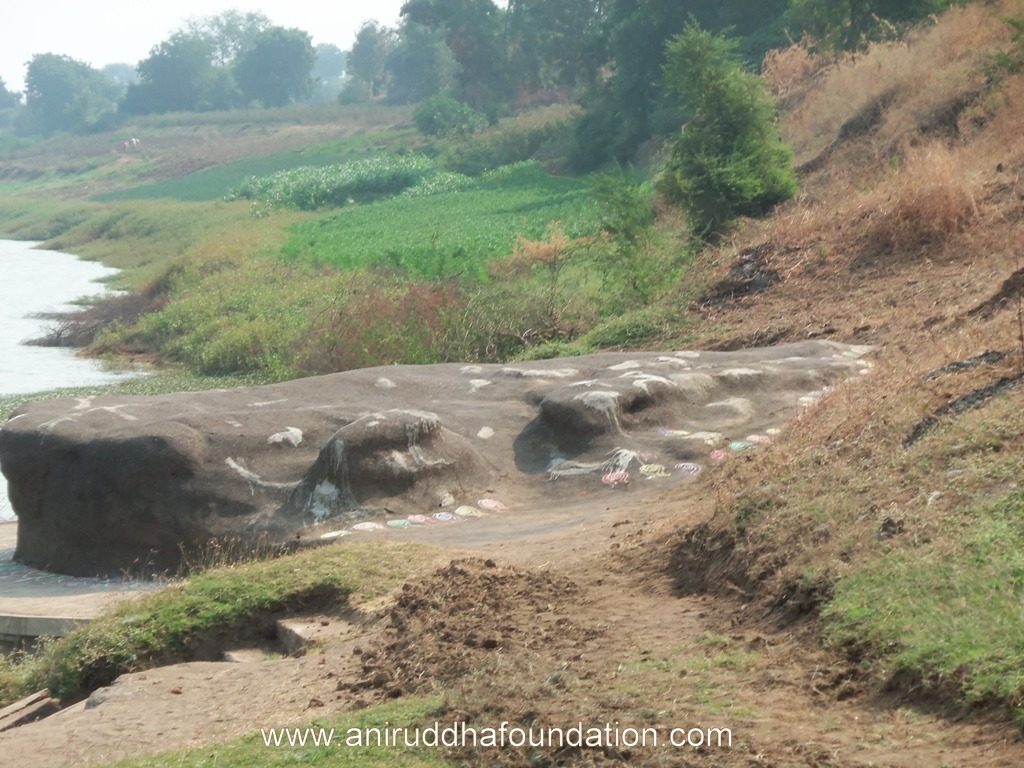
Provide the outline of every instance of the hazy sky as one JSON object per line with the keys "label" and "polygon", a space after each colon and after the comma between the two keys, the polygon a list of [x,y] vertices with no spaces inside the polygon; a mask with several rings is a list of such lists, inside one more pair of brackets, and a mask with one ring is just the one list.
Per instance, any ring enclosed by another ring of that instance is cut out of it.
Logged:
{"label": "hazy sky", "polygon": [[25,64],[35,53],[65,54],[97,67],[116,62],[135,64],[188,18],[208,16],[230,9],[262,11],[276,24],[288,27],[298,27],[310,33],[315,43],[333,43],[344,49],[349,48],[360,25],[371,18],[390,25],[397,21],[403,0],[167,0],[163,2],[148,0],[0,0],[4,11],[0,23],[0,75],[11,90],[22,90]]}

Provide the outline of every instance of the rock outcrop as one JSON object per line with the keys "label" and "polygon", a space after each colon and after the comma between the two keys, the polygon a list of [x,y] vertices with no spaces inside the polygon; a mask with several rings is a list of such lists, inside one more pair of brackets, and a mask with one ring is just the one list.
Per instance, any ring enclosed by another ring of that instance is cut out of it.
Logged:
{"label": "rock outcrop", "polygon": [[80,576],[144,567],[174,568],[186,550],[204,547],[211,539],[280,542],[347,525],[393,523],[475,504],[479,496],[500,496],[505,504],[530,504],[553,496],[578,494],[580,482],[619,492],[633,480],[681,480],[699,471],[699,463],[771,441],[769,437],[834,383],[867,372],[866,348],[817,341],[741,352],[615,353],[518,365],[469,365],[397,366],[348,372],[255,388],[147,397],[110,396],[40,401],[21,409],[0,431],[0,463],[19,522],[17,560],[30,565]]}

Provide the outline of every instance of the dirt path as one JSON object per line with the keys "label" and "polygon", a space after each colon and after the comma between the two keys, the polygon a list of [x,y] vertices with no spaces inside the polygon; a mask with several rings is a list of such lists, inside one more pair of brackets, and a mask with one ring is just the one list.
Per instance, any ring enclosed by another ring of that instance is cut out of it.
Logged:
{"label": "dirt path", "polygon": [[[330,617],[323,647],[302,657],[237,664],[191,663],[131,675],[58,716],[0,735],[0,754],[19,768],[75,766],[214,742],[268,727],[309,722],[395,692],[444,690],[458,717],[482,728],[504,720],[545,725],[618,722],[623,726],[654,727],[665,735],[674,727],[729,728],[734,736],[732,749],[685,753],[685,759],[716,766],[1014,766],[1024,764],[1024,747],[1017,732],[1006,724],[983,720],[952,721],[934,713],[865,695],[847,666],[818,648],[809,629],[780,630],[742,599],[676,595],[659,541],[663,531],[694,523],[679,500],[660,499],[617,509],[594,509],[595,519],[512,539],[502,536],[484,543],[446,568],[412,581],[392,604],[375,610],[364,625]],[[684,754],[665,747],[633,750],[628,761],[638,765],[678,765]],[[495,755],[457,754],[460,763],[521,765],[527,756],[513,751]],[[610,762],[626,756],[613,752],[578,755],[579,764]],[[379,686],[359,687],[376,670],[383,672]]]}

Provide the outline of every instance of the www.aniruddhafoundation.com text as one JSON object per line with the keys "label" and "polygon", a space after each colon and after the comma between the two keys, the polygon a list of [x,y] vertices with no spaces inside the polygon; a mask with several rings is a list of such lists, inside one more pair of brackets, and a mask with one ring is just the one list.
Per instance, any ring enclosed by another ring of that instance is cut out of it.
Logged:
{"label": "www.aniruddhafoundation.com text", "polygon": [[260,729],[266,748],[334,747],[355,749],[368,747],[402,749],[423,748],[548,748],[609,749],[665,748],[714,750],[732,748],[733,736],[731,729],[714,727],[630,727],[616,722],[598,725],[579,723],[571,726],[525,727],[506,722],[492,727],[480,727],[461,722],[446,723],[437,722],[424,726],[394,726],[389,723],[374,727],[350,728],[279,728]]}

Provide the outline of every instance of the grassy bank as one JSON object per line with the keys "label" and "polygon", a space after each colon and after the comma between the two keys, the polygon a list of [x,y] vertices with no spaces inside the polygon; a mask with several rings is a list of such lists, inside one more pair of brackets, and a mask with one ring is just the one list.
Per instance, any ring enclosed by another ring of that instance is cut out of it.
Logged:
{"label": "grassy bank", "polygon": [[305,610],[333,611],[341,609],[352,596],[366,599],[380,596],[398,587],[419,567],[437,560],[435,551],[415,545],[373,543],[329,547],[271,559],[214,566],[162,590],[126,602],[86,626],[44,646],[38,653],[13,660],[0,659],[0,703],[6,703],[45,687],[66,702],[78,700],[122,674],[170,663],[200,659],[219,659],[220,653],[246,640],[260,637],[275,617]]}

